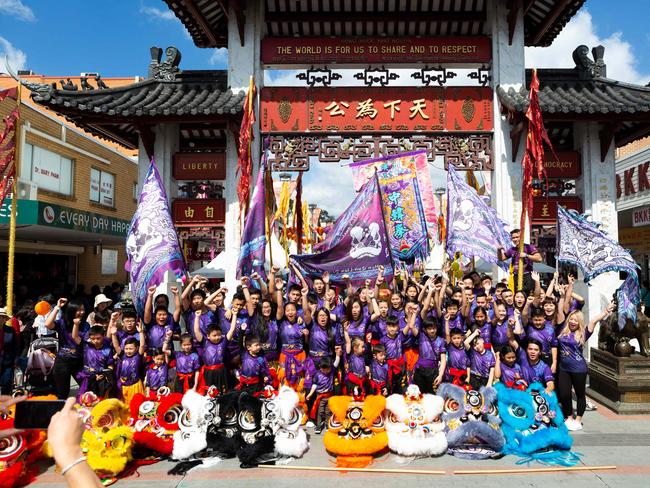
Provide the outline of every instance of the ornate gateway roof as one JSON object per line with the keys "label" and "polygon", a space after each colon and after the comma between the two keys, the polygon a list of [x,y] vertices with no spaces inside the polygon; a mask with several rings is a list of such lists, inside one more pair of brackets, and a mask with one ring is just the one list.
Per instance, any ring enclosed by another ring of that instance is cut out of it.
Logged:
{"label": "ornate gateway roof", "polygon": [[243,92],[234,94],[227,84],[227,71],[182,71],[178,69],[179,53],[175,48],[167,48],[167,59],[160,63],[161,49],[152,47],[152,63],[149,68],[149,78],[144,81],[114,88],[96,89],[79,89],[73,85],[60,90],[51,85],[36,85],[24,83],[32,90],[32,100],[62,115],[98,136],[108,138],[134,149],[138,147],[138,132],[141,127],[167,121],[172,122],[226,121],[240,116],[245,96]]}
{"label": "ornate gateway roof", "polygon": [[[621,82],[606,77],[606,66],[604,62],[604,47],[598,46],[592,50],[593,60],[588,57],[589,49],[585,45],[577,47],[572,56],[577,66],[570,69],[538,69],[538,75],[540,82],[539,99],[545,123],[563,121],[589,120],[602,122],[606,128],[601,135],[601,140],[608,148],[613,136],[618,147],[650,133],[650,87]],[[514,125],[520,123],[528,107],[529,90],[525,86],[518,90],[498,86],[497,91],[503,113],[507,113]],[[527,70],[527,87],[533,72]]]}
{"label": "ornate gateway roof", "polygon": [[[451,2],[443,0],[320,0],[247,0],[250,8],[257,2],[264,2],[266,36],[292,37],[297,36],[448,36],[486,35],[488,0],[456,0]],[[243,44],[243,27],[245,20],[242,0],[163,0],[181,21],[198,47],[227,47],[228,17],[232,12],[236,18],[240,39]],[[517,14],[523,9],[525,44],[529,46],[548,46],[581,7],[585,0],[508,0],[509,13],[508,18],[511,31],[514,31]]]}

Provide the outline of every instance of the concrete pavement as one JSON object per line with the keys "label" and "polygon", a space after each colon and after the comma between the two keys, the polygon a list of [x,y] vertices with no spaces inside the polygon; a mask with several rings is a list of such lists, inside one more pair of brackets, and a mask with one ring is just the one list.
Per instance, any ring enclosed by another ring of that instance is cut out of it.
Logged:
{"label": "concrete pavement", "polygon": [[[185,487],[189,488],[212,487],[271,487],[304,488],[331,487],[344,482],[346,488],[367,487],[379,483],[383,488],[407,484],[453,487],[475,487],[480,483],[481,488],[528,487],[544,486],[580,488],[615,487],[633,488],[650,486],[650,416],[619,416],[599,404],[596,411],[586,413],[584,419],[585,429],[574,434],[574,451],[583,455],[581,465],[587,466],[606,465],[618,465],[614,471],[588,471],[564,473],[489,475],[454,475],[453,471],[459,469],[523,469],[527,466],[516,466],[517,458],[511,455],[498,460],[478,461],[466,461],[447,455],[437,458],[418,459],[408,463],[391,454],[377,458],[371,467],[383,468],[445,470],[445,475],[374,474],[250,469],[240,469],[237,460],[225,460],[207,469],[194,469],[184,477],[167,475],[167,471],[176,463],[167,461],[139,468],[136,473],[115,483],[116,487],[158,488]],[[291,463],[292,466],[333,466],[333,458],[325,452],[321,435],[313,435],[312,429],[307,429],[311,436],[311,447],[304,457]],[[37,478],[36,484],[55,488],[67,486],[51,466]],[[544,468],[538,464],[532,464],[530,468]]]}

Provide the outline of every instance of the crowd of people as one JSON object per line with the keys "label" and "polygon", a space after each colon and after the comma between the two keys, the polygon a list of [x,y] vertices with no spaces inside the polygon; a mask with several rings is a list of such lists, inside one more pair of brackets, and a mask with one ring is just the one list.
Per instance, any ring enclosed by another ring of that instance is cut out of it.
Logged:
{"label": "crowd of people", "polygon": [[[439,275],[414,277],[403,271],[388,284],[381,267],[375,279],[358,286],[332,287],[327,274],[306,280],[295,267],[292,271],[293,281],[282,280],[277,267],[271,268],[267,281],[255,273],[243,278],[227,304],[228,289],[209,290],[209,280],[195,275],[182,290],[172,286],[173,308],[167,294],[156,294],[156,286],[149,288],[142,315],[131,305],[99,293],[94,297],[92,310],[82,299],[59,298],[48,313],[37,316],[30,327],[40,337],[54,334],[58,343],[52,372],[53,390],[60,399],[69,397],[73,378],[78,385],[77,396],[91,391],[100,398],[117,397],[127,402],[137,393],[149,393],[168,387],[181,394],[191,388],[203,394],[218,395],[237,388],[258,395],[266,388],[287,384],[304,395],[305,406],[317,433],[325,427],[327,398],[333,395],[368,393],[387,395],[404,392],[409,384],[416,384],[422,393],[434,393],[441,383],[448,382],[474,389],[500,382],[514,389],[540,381],[549,393],[556,389],[569,429],[580,430],[587,403],[585,393],[588,366],[582,351],[597,323],[615,310],[612,303],[588,324],[581,311],[585,300],[574,291],[575,275],[557,275],[543,288],[539,275],[529,268],[538,251],[527,245],[524,260],[527,276],[525,289],[512,291],[507,284],[473,271],[456,280],[448,263]],[[13,368],[24,354],[17,331],[0,308],[0,320],[5,322],[2,349],[2,390],[6,394],[13,392]],[[517,250],[509,250],[504,257],[519,258]],[[577,408],[573,409],[572,394],[577,398]]]}

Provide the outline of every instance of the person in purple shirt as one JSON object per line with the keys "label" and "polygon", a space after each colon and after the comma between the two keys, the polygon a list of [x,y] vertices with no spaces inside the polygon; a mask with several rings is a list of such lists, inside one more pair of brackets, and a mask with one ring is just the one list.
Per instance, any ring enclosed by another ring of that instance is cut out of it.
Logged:
{"label": "person in purple shirt", "polygon": [[315,434],[321,433],[324,428],[327,418],[327,399],[333,395],[334,391],[334,378],[333,369],[337,368],[340,360],[341,352],[340,350],[333,363],[329,357],[325,357],[321,359],[317,373],[314,375],[311,388],[305,399],[308,405],[309,419],[315,423]]}
{"label": "person in purple shirt", "polygon": [[[169,315],[168,310],[163,306],[158,306],[155,311],[154,316],[154,322],[150,324],[145,323],[145,331],[147,348],[162,348],[167,334],[172,335],[174,331],[172,326],[170,326],[168,321]],[[173,344],[170,342],[170,350],[173,351]]]}
{"label": "person in purple shirt", "polygon": [[498,250],[498,256],[499,260],[504,261],[511,259],[515,278],[518,276],[519,264],[520,257],[523,258],[524,272],[524,290],[530,291],[535,287],[531,275],[533,268],[533,263],[541,263],[543,259],[536,247],[530,244],[524,244],[523,252],[520,254],[519,248],[521,236],[521,230],[515,229],[510,232],[512,238],[513,246],[507,250],[500,248]]}
{"label": "person in purple shirt", "polygon": [[171,331],[168,331],[165,336],[162,349],[165,354],[173,355],[175,363],[176,375],[174,382],[174,391],[178,393],[184,393],[190,389],[196,390],[199,371],[200,369],[200,358],[197,352],[193,351],[193,343],[192,336],[188,333],[183,333],[180,339],[181,347],[181,351],[171,352],[169,346],[172,336]]}
{"label": "person in purple shirt", "polygon": [[437,325],[435,321],[431,320],[423,320],[422,332],[419,335],[419,357],[415,367],[413,381],[420,389],[421,393],[434,393],[434,389],[443,381],[447,361],[446,354],[446,348],[444,339],[437,336]]}
{"label": "person in purple shirt", "polygon": [[[140,332],[138,332],[137,323],[137,312],[133,309],[124,309],[124,310],[113,312],[111,315],[108,331],[109,332],[108,337],[112,336],[111,330],[116,330],[117,339],[120,346],[123,350],[126,339],[134,338],[138,344],[140,341]],[[117,328],[118,322],[121,317],[121,328]],[[112,329],[114,325],[116,329]]]}
{"label": "person in purple shirt", "polygon": [[417,337],[418,330],[416,327],[415,322],[418,317],[416,312],[411,311],[404,326],[402,328],[399,320],[393,316],[388,317],[386,324],[386,334],[380,340],[380,344],[384,346],[386,362],[388,365],[388,389],[390,393],[403,394],[407,383],[405,365],[405,361],[403,353],[403,344],[409,334],[415,334]]}
{"label": "person in purple shirt", "polygon": [[345,321],[348,324],[347,331],[350,337],[361,337],[366,343],[370,343],[370,339],[368,331],[368,320],[364,314],[363,304],[359,298],[355,297],[350,300],[347,307]]}
{"label": "person in purple shirt", "polygon": [[369,371],[370,379],[370,390],[372,394],[387,396],[390,394],[390,367],[386,361],[387,354],[385,344],[375,344],[372,349],[373,360],[372,358]]}
{"label": "person in purple shirt", "polygon": [[349,322],[344,325],[344,334],[346,345],[346,369],[347,373],[346,378],[346,393],[353,396],[355,391],[361,393],[365,391],[366,385],[366,376],[369,371],[365,361],[365,341],[359,336],[351,338],[348,332]]}
{"label": "person in purple shirt", "polygon": [[446,308],[444,309],[443,314],[444,320],[449,322],[450,329],[458,329],[464,334],[466,333],[467,329],[464,318],[460,312],[460,302],[454,299],[450,299],[448,303]]}
{"label": "person in purple shirt", "polygon": [[495,316],[492,322],[491,331],[491,338],[490,343],[492,347],[498,350],[505,345],[509,345],[509,341],[507,333],[509,321],[513,319],[508,317],[506,305],[504,302],[497,302],[495,305]]}
{"label": "person in purple shirt", "polygon": [[321,359],[325,357],[333,358],[335,351],[335,346],[342,346],[341,338],[337,336],[337,332],[334,328],[330,320],[330,314],[328,310],[324,308],[318,308],[315,313],[315,318],[312,322],[309,334],[309,355],[317,369]]}
{"label": "person in purple shirt", "polygon": [[258,319],[253,321],[249,327],[247,333],[251,333],[257,335],[260,339],[263,353],[269,363],[270,367],[277,367],[279,357],[278,332],[278,325],[273,312],[273,304],[270,299],[261,299],[260,315]]}
{"label": "person in purple shirt", "polygon": [[168,381],[168,372],[169,368],[167,362],[169,357],[160,349],[149,349],[149,353],[151,357],[151,362],[148,366],[145,375],[145,396],[149,397],[152,392],[156,392],[161,388],[166,388]]}
{"label": "person in purple shirt", "polygon": [[271,377],[267,361],[262,353],[262,349],[260,339],[255,335],[250,334],[245,337],[244,345],[246,350],[241,355],[241,367],[239,373],[239,384],[236,389],[253,394],[260,392],[265,386],[269,384]]}
{"label": "person in purple shirt", "polygon": [[464,337],[462,330],[456,328],[449,330],[449,323],[446,319],[445,329],[447,348],[447,368],[445,374],[445,380],[460,386],[468,382],[468,377],[470,372],[469,367],[469,360],[463,343]]}
{"label": "person in purple shirt", "polygon": [[[149,325],[156,322],[155,317],[156,311],[163,308],[168,312],[165,325],[169,326],[173,331],[175,335],[180,335],[180,325],[179,325],[182,309],[181,300],[177,286],[171,287],[171,291],[174,296],[175,302],[174,314],[169,313],[169,299],[167,295],[162,293],[154,297],[157,286],[150,286],[147,291],[147,297],[145,303],[143,315],[143,319],[145,326]],[[161,348],[162,344],[155,346],[148,345],[148,346]]]}
{"label": "person in purple shirt", "polygon": [[[583,354],[584,345],[592,334],[597,324],[612,314],[617,306],[613,301],[586,326],[582,312],[576,311],[569,313],[563,326],[558,334],[559,356],[558,391],[558,398],[560,402],[567,426],[572,431],[582,429],[582,417],[586,408],[586,396],[585,392],[587,375],[587,363]],[[573,415],[572,396],[572,387],[576,394],[577,406],[575,419]]]}
{"label": "person in purple shirt", "polygon": [[225,394],[227,389],[227,372],[225,366],[225,362],[226,348],[229,341],[231,341],[237,326],[236,315],[233,314],[230,328],[224,340],[222,330],[219,324],[214,323],[208,326],[207,334],[204,336],[200,329],[202,311],[198,309],[195,313],[195,318],[193,326],[195,339],[199,342],[201,346],[200,355],[202,363],[198,378],[197,392],[204,395],[208,393],[212,388],[216,388],[217,394]]}
{"label": "person in purple shirt", "polygon": [[84,342],[79,334],[80,319],[75,319],[72,332],[72,338],[77,345],[81,345],[83,362],[83,366],[79,376],[82,380],[79,386],[78,398],[80,398],[87,391],[91,391],[97,395],[101,399],[109,397],[113,392],[115,384],[113,371],[114,367],[114,352],[112,346],[111,340],[105,337],[105,332],[103,326],[92,326],[89,331],[87,340]]}
{"label": "person in purple shirt", "polygon": [[511,324],[509,322],[508,327],[508,335],[511,347],[516,351],[517,357],[517,361],[521,368],[522,373],[522,377],[529,385],[535,382],[544,383],[546,392],[550,394],[555,388],[554,376],[550,368],[541,358],[542,345],[538,340],[530,338],[526,342],[526,349],[521,348],[517,341]]}
{"label": "person in purple shirt", "polygon": [[372,336],[372,341],[376,344],[386,333],[386,322],[389,315],[389,310],[390,306],[388,300],[384,298],[379,300],[374,296],[374,292],[369,292],[372,296],[373,313],[371,315],[370,320],[370,324]]}
{"label": "person in purple shirt", "polygon": [[492,324],[492,320],[488,321],[488,313],[485,308],[479,306],[475,308],[472,313],[473,321],[470,327],[471,332],[478,330],[480,335],[484,340],[486,348],[491,348]]}
{"label": "person in purple shirt", "polygon": [[144,387],[142,381],[142,368],[144,363],[143,358],[146,349],[145,338],[141,325],[137,326],[139,341],[132,337],[126,338],[124,344],[120,343],[117,327],[113,324],[109,330],[115,352],[118,357],[116,373],[118,392],[126,405],[130,404],[131,400],[136,394],[140,394],[144,392]]}
{"label": "person in purple shirt", "polygon": [[517,357],[516,352],[510,345],[502,347],[495,357],[496,361],[495,366],[495,378],[503,383],[509,388],[518,387],[525,387],[522,370],[519,364],[517,364]]}
{"label": "person in purple shirt", "polygon": [[558,343],[555,328],[546,322],[543,309],[535,307],[530,312],[530,323],[525,329],[523,333],[519,334],[515,331],[515,335],[519,336],[520,341],[532,338],[538,340],[542,345],[542,360],[551,367],[551,371],[555,374],[557,370],[558,348]]}
{"label": "person in purple shirt", "polygon": [[[240,361],[240,354],[243,335],[242,328],[249,329],[252,322],[248,314],[246,307],[246,301],[244,293],[234,293],[231,303],[231,308],[225,312],[219,320],[223,336],[228,336],[234,318],[236,325],[235,329],[227,343],[228,356],[227,361],[229,368],[233,369]],[[206,335],[201,327],[202,335]],[[200,324],[204,324],[203,319]]]}
{"label": "person in purple shirt", "polygon": [[470,375],[469,380],[471,387],[478,391],[483,386],[491,387],[494,379],[494,372],[495,360],[493,352],[485,348],[484,340],[480,335],[480,331],[477,329],[468,336],[464,342],[464,346],[469,353],[470,365]]}
{"label": "person in purple shirt", "polygon": [[[60,298],[46,319],[44,324],[47,329],[56,331],[58,338],[59,346],[52,372],[57,399],[65,400],[69,397],[71,378],[77,376],[81,368],[81,351],[77,342],[72,339],[72,332],[75,322],[79,322],[78,327],[81,327],[84,321],[85,311],[83,304],[79,301],[68,302],[66,298]],[[56,318],[62,310],[62,319]]]}

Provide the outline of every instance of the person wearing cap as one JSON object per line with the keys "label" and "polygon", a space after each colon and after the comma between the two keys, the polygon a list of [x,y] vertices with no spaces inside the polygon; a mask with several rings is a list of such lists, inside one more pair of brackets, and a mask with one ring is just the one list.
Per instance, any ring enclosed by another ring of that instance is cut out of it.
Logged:
{"label": "person wearing cap", "polygon": [[95,325],[95,313],[99,312],[103,312],[109,308],[113,301],[103,294],[98,294],[95,298],[93,311],[88,315],[87,319],[87,323],[91,326]]}
{"label": "person wearing cap", "polygon": [[21,352],[20,336],[18,332],[13,326],[6,309],[3,306],[0,310],[0,326],[3,330],[0,334],[0,393],[4,395],[11,395],[13,388],[13,373]]}

